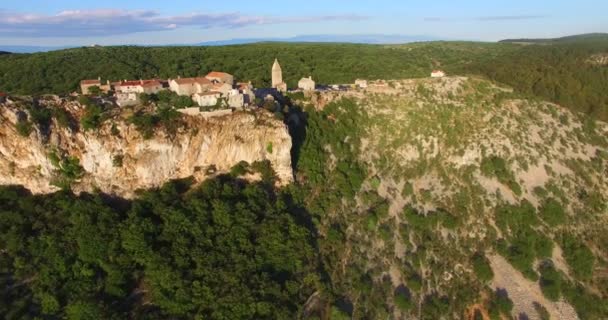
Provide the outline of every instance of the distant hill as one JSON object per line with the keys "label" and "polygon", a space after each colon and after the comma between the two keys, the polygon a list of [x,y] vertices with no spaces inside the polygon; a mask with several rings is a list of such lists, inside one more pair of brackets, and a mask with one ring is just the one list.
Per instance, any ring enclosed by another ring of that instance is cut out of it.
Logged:
{"label": "distant hill", "polygon": [[0,55],[9,54],[11,54],[11,52],[4,51],[0,51]]}
{"label": "distant hill", "polygon": [[415,42],[432,41],[440,40],[440,38],[422,35],[396,35],[365,34],[361,35],[303,35],[286,38],[245,38],[203,42],[198,44],[204,46],[219,46],[224,45],[247,44],[267,42],[278,42],[299,43],[303,42],[322,43],[346,43],[369,44],[399,44]]}
{"label": "distant hill", "polygon": [[[302,35],[293,37],[279,38],[241,38],[194,43],[190,43],[159,45],[137,45],[144,47],[172,47],[181,46],[217,46],[232,45],[249,44],[273,42],[292,43],[342,43],[365,44],[402,44],[414,42],[437,41],[441,38],[423,35],[401,35],[395,34],[391,35],[373,34],[363,34],[359,35]],[[33,46],[11,45],[4,45],[0,44],[0,51],[5,51],[15,53],[26,53],[47,52],[73,48],[77,48],[82,46]]]}
{"label": "distant hill", "polygon": [[46,52],[65,49],[70,47],[64,46],[32,46],[10,45],[6,45],[0,44],[0,51],[12,53],[25,53]]}
{"label": "distant hill", "polygon": [[529,39],[525,38],[517,39],[507,39],[498,41],[504,43],[519,43],[542,44],[570,43],[580,42],[597,41],[608,41],[608,33],[590,33],[588,34],[576,35],[557,38],[535,39]]}

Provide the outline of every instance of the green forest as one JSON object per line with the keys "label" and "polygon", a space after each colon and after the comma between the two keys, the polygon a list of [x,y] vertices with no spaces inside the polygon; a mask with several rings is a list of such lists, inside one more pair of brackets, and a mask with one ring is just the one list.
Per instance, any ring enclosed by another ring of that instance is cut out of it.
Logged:
{"label": "green forest", "polygon": [[75,196],[68,191],[46,196],[34,196],[19,187],[0,187],[0,246],[2,250],[0,262],[0,313],[3,319],[168,319],[294,319],[309,296],[318,288],[319,278],[314,236],[305,216],[296,214],[302,210],[296,206],[288,193],[275,191],[266,183],[250,184],[229,176],[221,176],[191,190],[188,181],[171,182],[158,190],[145,192],[135,201],[112,199],[99,194]]}

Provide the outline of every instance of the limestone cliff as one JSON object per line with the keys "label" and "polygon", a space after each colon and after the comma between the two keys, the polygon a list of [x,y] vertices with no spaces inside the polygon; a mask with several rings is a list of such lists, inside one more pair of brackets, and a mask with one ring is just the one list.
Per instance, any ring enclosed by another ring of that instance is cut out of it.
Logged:
{"label": "limestone cliff", "polygon": [[[136,190],[157,187],[170,180],[191,177],[198,183],[215,172],[225,172],[241,161],[251,162],[269,160],[277,174],[280,184],[289,184],[293,178],[290,153],[292,143],[286,126],[266,112],[237,112],[227,116],[208,119],[196,117],[183,116],[180,126],[174,134],[169,134],[162,128],[158,128],[150,139],[144,139],[134,126],[126,121],[124,115],[115,115],[111,120],[106,120],[99,129],[86,131],[63,128],[53,119],[48,130],[40,130],[37,126],[26,138],[15,129],[19,118],[25,115],[24,110],[13,104],[0,104],[0,185],[22,185],[36,193],[49,193],[59,190],[51,183],[57,176],[57,163],[53,164],[50,154],[55,153],[64,158],[73,157],[79,161],[84,173],[71,184],[75,192],[99,190],[103,192],[129,198],[134,196]],[[72,105],[71,113],[77,120],[82,111],[82,107]]]}

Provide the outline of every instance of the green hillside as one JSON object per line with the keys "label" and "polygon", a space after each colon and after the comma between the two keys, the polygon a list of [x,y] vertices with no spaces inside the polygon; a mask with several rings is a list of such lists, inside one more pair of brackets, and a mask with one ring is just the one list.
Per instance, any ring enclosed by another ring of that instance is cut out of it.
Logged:
{"label": "green hillside", "polygon": [[608,40],[608,33],[590,33],[588,34],[584,34],[571,36],[567,36],[558,38],[532,39],[528,39],[524,38],[520,39],[507,39],[499,41],[505,43],[519,43],[542,44],[551,44],[568,43],[579,42],[600,41],[604,41]]}

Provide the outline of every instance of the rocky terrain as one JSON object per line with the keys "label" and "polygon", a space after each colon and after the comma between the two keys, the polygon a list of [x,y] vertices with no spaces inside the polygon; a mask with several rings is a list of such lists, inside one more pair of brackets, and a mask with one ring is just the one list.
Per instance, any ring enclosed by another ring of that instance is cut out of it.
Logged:
{"label": "rocky terrain", "polygon": [[[73,158],[82,169],[72,183],[72,189],[77,192],[99,190],[105,193],[130,198],[134,196],[136,190],[158,187],[170,180],[192,177],[199,182],[217,173],[226,172],[241,161],[252,162],[268,160],[276,172],[281,184],[287,184],[293,180],[290,155],[291,139],[284,124],[265,112],[238,112],[227,116],[212,118],[208,120],[198,117],[183,116],[181,125],[176,132],[170,134],[162,128],[155,131],[152,137],[145,139],[127,119],[125,114],[117,114],[96,129],[88,131],[61,127],[54,118],[48,128],[35,127],[26,137],[18,133],[16,127],[20,117],[27,117],[28,112],[17,103],[0,104],[0,185],[22,185],[35,193],[48,193],[60,190],[55,181],[61,178],[63,167],[69,164],[65,161]],[[51,102],[53,108],[66,108],[77,121],[82,117],[82,108],[76,103],[55,105]]]}
{"label": "rocky terrain", "polygon": [[[332,243],[338,256],[333,277],[351,279],[355,273],[370,274],[375,285],[388,292],[404,292],[386,296],[387,300],[394,300],[391,316],[402,319],[418,317],[441,307],[441,296],[455,304],[481,302],[490,311],[494,302],[483,301],[484,294],[470,301],[464,292],[479,284],[479,289],[505,290],[513,304],[509,313],[518,318],[541,319],[542,315],[532,303],[537,302],[554,319],[590,318],[579,300],[575,309],[571,303],[577,294],[569,293],[565,283],[584,285],[588,291],[605,297],[608,280],[602,271],[608,260],[606,229],[608,218],[606,203],[608,196],[608,125],[571,112],[555,104],[519,96],[509,89],[478,78],[449,77],[442,79],[396,80],[371,83],[368,89],[339,94],[329,93],[314,97],[309,101],[327,121],[326,135],[335,135],[334,144],[327,145],[329,175],[338,178],[345,162],[362,167],[365,177],[352,202],[345,201],[343,207],[329,209],[329,217],[324,217],[324,232],[332,233],[337,225],[344,225],[344,248]],[[547,276],[540,265],[549,265],[561,275],[562,297],[549,299],[543,296]],[[346,295],[359,303],[353,314],[359,319],[372,303],[346,289]],[[476,269],[481,264],[487,265],[494,275],[488,283]],[[582,254],[577,249],[594,255],[592,266],[580,264]],[[484,263],[471,262],[475,254],[485,256]],[[574,248],[570,247],[569,237],[577,238]],[[405,307],[404,299],[419,307]],[[348,160],[352,153],[358,156],[355,162]],[[392,288],[387,290],[387,278]]]}

